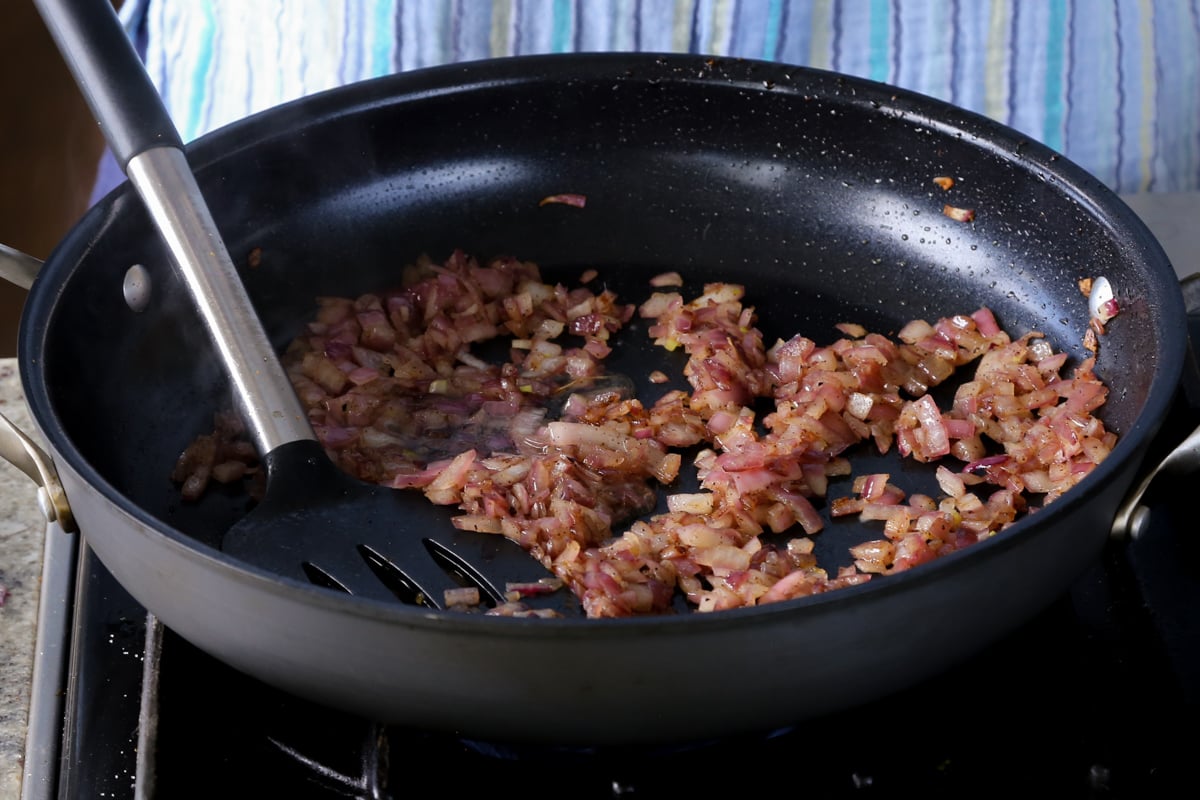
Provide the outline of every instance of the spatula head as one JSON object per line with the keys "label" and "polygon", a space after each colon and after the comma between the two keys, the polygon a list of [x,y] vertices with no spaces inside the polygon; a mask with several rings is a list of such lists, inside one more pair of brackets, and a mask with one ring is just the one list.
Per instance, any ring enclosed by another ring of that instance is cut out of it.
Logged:
{"label": "spatula head", "polygon": [[[282,445],[263,458],[268,475],[264,499],[226,533],[221,548],[230,555],[285,577],[368,598],[443,609],[446,590],[477,586],[484,608],[504,602],[509,584],[531,584],[554,576],[514,542],[501,535],[462,531],[452,526],[453,509],[434,505],[419,492],[373,485],[349,476],[330,461],[318,441],[304,440]],[[582,613],[578,601],[566,588],[521,600],[527,605],[576,617]]]}

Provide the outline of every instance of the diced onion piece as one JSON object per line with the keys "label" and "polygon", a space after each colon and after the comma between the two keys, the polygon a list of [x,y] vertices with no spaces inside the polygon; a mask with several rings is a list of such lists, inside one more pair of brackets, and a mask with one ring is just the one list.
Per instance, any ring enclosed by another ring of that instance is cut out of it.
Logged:
{"label": "diced onion piece", "polygon": [[444,605],[448,608],[477,606],[480,602],[480,593],[477,587],[472,586],[470,587],[457,587],[445,590],[443,594],[443,599]]}
{"label": "diced onion piece", "polygon": [[544,206],[550,204],[561,204],[581,208],[585,207],[586,201],[586,196],[582,194],[572,193],[561,193],[543,197],[539,202],[539,206]]}
{"label": "diced onion piece", "polygon": [[681,275],[677,272],[671,271],[658,274],[651,278],[650,285],[655,288],[670,287],[676,287],[684,285]]}
{"label": "diced onion piece", "polygon": [[943,208],[944,215],[958,222],[968,222],[973,221],[975,217],[975,213],[974,209],[962,208],[946,204]]}
{"label": "diced onion piece", "polygon": [[506,583],[505,590],[507,596],[523,597],[550,594],[562,588],[564,584],[561,579],[553,578],[546,578],[533,582],[512,582]]}
{"label": "diced onion piece", "polygon": [[476,514],[454,516],[451,521],[455,528],[462,530],[484,533],[498,534],[503,532],[503,526],[501,520]]}
{"label": "diced onion piece", "polygon": [[708,492],[689,494],[672,494],[667,497],[668,507],[672,513],[687,513],[701,515],[712,513],[714,503],[714,496]]}
{"label": "diced onion piece", "polygon": [[848,323],[845,322],[834,325],[837,329],[848,336],[857,339],[863,338],[867,333],[867,329],[861,325],[856,323]]}
{"label": "diced onion piece", "polygon": [[[555,578],[507,586],[507,601],[484,613],[500,616],[546,616],[521,604],[521,597],[569,587],[592,618],[666,612],[676,590],[705,612],[818,594],[910,568],[993,535],[1018,518],[1029,502],[1049,503],[1089,474],[1111,451],[1117,439],[1093,413],[1108,395],[1087,359],[1069,373],[1067,358],[1035,331],[1012,340],[986,308],[929,322],[915,319],[890,338],[849,322],[837,326],[843,338],[824,346],[796,334],[767,348],[742,285],[713,282],[689,302],[676,292],[657,292],[640,307],[618,305],[612,292],[543,282],[532,264],[503,259],[482,265],[457,253],[441,266],[425,260],[405,271],[405,285],[395,293],[320,300],[318,315],[288,352],[288,370],[319,439],[333,458],[363,479],[424,492],[433,503],[456,506],[455,528],[508,537],[531,552]],[[646,319],[647,338],[688,358],[682,372],[692,389],[668,391],[652,405],[620,391],[582,390],[602,375],[617,334],[636,312]],[[250,443],[231,444],[226,430],[189,446],[172,475],[190,501],[216,479],[263,478]],[[854,476],[853,496],[829,498],[834,476],[849,476],[856,448],[871,446],[929,463],[951,454],[966,465],[959,473],[937,464],[938,497],[907,493],[882,471]],[[830,575],[818,565],[811,535],[852,513],[884,537],[852,547],[853,562]],[[693,448],[697,490],[668,489],[665,513],[652,513],[660,487],[676,485],[684,456],[672,448]],[[975,374],[959,385],[950,408],[941,409],[928,390],[977,359]],[[489,364],[471,345],[505,335],[508,364]],[[470,589],[445,596],[449,608],[479,603]],[[1100,306],[1087,331],[1095,341],[1112,306]],[[1103,281],[1089,279],[1085,290],[1104,303]],[[658,287],[680,285],[674,272],[653,279]],[[763,533],[790,533],[786,546]],[[547,404],[568,397],[554,413]]]}
{"label": "diced onion piece", "polygon": [[1101,276],[1092,279],[1090,291],[1087,295],[1089,303],[1089,310],[1091,317],[1098,320],[1101,324],[1106,323],[1118,313],[1119,309],[1111,283],[1105,277]]}

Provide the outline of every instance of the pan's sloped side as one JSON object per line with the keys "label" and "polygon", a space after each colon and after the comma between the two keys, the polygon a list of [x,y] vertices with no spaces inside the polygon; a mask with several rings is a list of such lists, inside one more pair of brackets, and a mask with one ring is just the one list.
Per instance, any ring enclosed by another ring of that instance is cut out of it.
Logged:
{"label": "pan's sloped side", "polygon": [[[1185,318],[1173,271],[1144,225],[1097,181],[1020,134],[943,104],[865,81],[778,65],[693,58],[610,55],[512,59],[403,74],[326,93],[235,123],[188,148],[201,186],[272,339],[281,348],[311,314],[318,294],[352,295],[396,282],[402,266],[423,252],[440,259],[453,248],[532,259],[563,282],[594,266],[608,286],[637,303],[655,272],[677,268],[692,292],[711,280],[742,281],[770,339],[799,332],[821,341],[847,320],[892,334],[903,322],[990,307],[1010,331],[1040,330],[1078,361],[1089,314],[1077,281],[1103,273],[1116,286],[1122,309],[1101,341],[1098,371],[1112,389],[1103,417],[1122,439],[1107,461],[1066,497],[986,542],[921,568],[860,587],[762,609],[644,620],[528,621],[456,618],[341,597],[240,566],[212,546],[248,505],[240,492],[214,490],[199,504],[183,504],[168,477],[179,452],[229,400],[216,361],[135,197],[120,189],[96,207],[53,253],[33,287],[22,324],[21,368],[27,394],[89,543],[122,584],[171,628],[236,667],[305,696],[386,719],[493,738],[586,743],[680,739],[770,727],[865,700],[935,673],[1004,633],[1062,593],[1103,546],[1113,513],[1175,393],[1183,363]],[[678,369],[634,324],[623,333],[613,359],[648,398],[662,391],[644,379],[653,368]],[[151,304],[136,314],[121,299],[121,279],[134,262],[147,266],[153,283]],[[864,523],[837,523],[816,538],[828,554],[880,532]],[[891,457],[869,463],[928,484],[931,474]],[[563,191],[586,195],[584,208],[538,203]],[[975,211],[969,224],[943,214],[946,204]],[[949,191],[932,182],[943,175],[955,179]]]}
{"label": "pan's sloped side", "polygon": [[874,700],[944,671],[1016,627],[1059,596],[1064,576],[1084,570],[1098,545],[1076,534],[1089,529],[1102,541],[1111,515],[1108,502],[1095,502],[1060,528],[1042,528],[1036,548],[1013,543],[978,559],[966,554],[947,570],[915,570],[895,578],[877,591],[828,595],[798,609],[787,603],[773,608],[673,619],[567,621],[395,615],[392,608],[286,583],[272,576],[235,570],[209,555],[194,552],[126,515],[70,472],[65,478],[81,516],[91,521],[89,541],[110,553],[105,565],[142,605],[156,609],[165,625],[217,658],[254,677],[308,699],[383,722],[495,741],[573,747],[643,744],[683,744],[742,733],[765,733]]}

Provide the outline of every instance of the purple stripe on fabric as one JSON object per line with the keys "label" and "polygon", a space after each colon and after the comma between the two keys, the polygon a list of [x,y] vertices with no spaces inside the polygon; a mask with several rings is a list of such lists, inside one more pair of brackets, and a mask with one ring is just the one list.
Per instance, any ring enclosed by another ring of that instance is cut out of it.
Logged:
{"label": "purple stripe on fabric", "polygon": [[1121,24],[1121,9],[1119,3],[1114,3],[1113,8],[1115,19],[1116,71],[1116,118],[1115,133],[1116,137],[1115,160],[1113,175],[1116,185],[1120,186],[1122,179],[1125,139],[1124,127],[1125,123],[1125,115],[1126,95],[1124,82],[1125,78],[1123,61],[1125,44]]}
{"label": "purple stripe on fabric", "polygon": [[112,154],[111,150],[106,147],[102,154],[98,167],[96,180],[89,198],[89,207],[97,202],[123,182],[126,176]]}
{"label": "purple stripe on fabric", "polygon": [[[1160,113],[1153,113],[1150,126],[1151,134],[1150,151],[1145,159],[1148,169],[1147,191],[1155,191],[1156,173],[1154,166],[1161,145],[1160,134]],[[1160,58],[1155,56],[1153,66],[1155,78],[1155,94],[1154,105],[1157,111],[1168,106],[1159,101],[1161,96],[1164,78]],[[1156,42],[1157,38],[1157,24],[1155,6],[1151,4],[1149,11],[1151,17],[1150,22],[1151,36]]]}
{"label": "purple stripe on fabric", "polygon": [[1009,40],[1006,44],[1008,67],[1008,87],[1007,96],[1005,101],[1006,115],[1005,124],[1014,125],[1017,115],[1016,101],[1018,93],[1018,70],[1014,68],[1019,62],[1017,58],[1018,36],[1021,7],[1021,2],[1015,2],[1012,7],[1012,13],[1010,19]]}
{"label": "purple stripe on fabric", "polygon": [[833,71],[841,71],[841,65],[842,15],[842,8],[841,3],[836,1],[832,4],[831,24],[832,29],[831,44],[832,53],[831,64]]}
{"label": "purple stripe on fabric", "polygon": [[899,81],[902,59],[904,33],[898,0],[890,0],[889,16],[891,21],[891,55],[888,80],[893,83]]}
{"label": "purple stripe on fabric", "polygon": [[642,0],[636,0],[634,8],[634,22],[633,31],[634,49],[639,52],[643,49],[641,20],[642,22]]}
{"label": "purple stripe on fabric", "polygon": [[512,42],[510,52],[512,54],[520,54],[522,51],[522,36],[523,32],[522,19],[523,12],[521,0],[513,0],[511,9],[512,31]]}
{"label": "purple stripe on fabric", "polygon": [[[1192,26],[1196,40],[1200,43],[1200,0],[1192,0],[1191,5]],[[1200,152],[1200,117],[1198,117],[1196,126],[1197,132],[1195,145],[1197,149],[1193,152]],[[1195,186],[1200,185],[1200,164],[1198,164],[1190,185]]]}
{"label": "purple stripe on fabric", "polygon": [[[779,23],[779,33],[777,39],[774,55],[774,60],[781,60],[787,44],[790,19],[790,4],[786,2],[782,4]],[[798,59],[798,63],[807,63],[809,59],[806,53],[804,58]]]}
{"label": "purple stripe on fabric", "polygon": [[403,68],[404,16],[404,9],[405,5],[404,0],[397,2],[393,23],[394,47],[392,58],[392,68],[393,72],[400,72]]}
{"label": "purple stripe on fabric", "polygon": [[149,36],[146,18],[145,5],[143,5],[132,27],[131,37],[134,43],[135,49],[143,61],[145,61],[148,45]]}
{"label": "purple stripe on fabric", "polygon": [[694,2],[692,5],[688,48],[690,53],[697,54],[702,52],[702,49],[699,32],[701,23],[699,14],[700,6],[700,2]]}
{"label": "purple stripe on fabric", "polygon": [[952,0],[950,10],[951,29],[950,44],[950,72],[951,78],[950,82],[949,101],[956,105],[960,104],[959,93],[960,82],[959,77],[959,52],[960,48],[959,35],[961,20],[960,0]]}

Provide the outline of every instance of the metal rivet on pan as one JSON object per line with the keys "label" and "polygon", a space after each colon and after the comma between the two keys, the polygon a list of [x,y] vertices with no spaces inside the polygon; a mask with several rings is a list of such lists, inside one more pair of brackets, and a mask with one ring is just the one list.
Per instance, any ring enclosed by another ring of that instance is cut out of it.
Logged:
{"label": "metal rivet on pan", "polygon": [[124,298],[129,308],[135,312],[142,312],[149,304],[151,292],[151,283],[149,271],[141,264],[135,264],[128,269],[125,275],[123,283],[123,290]]}

